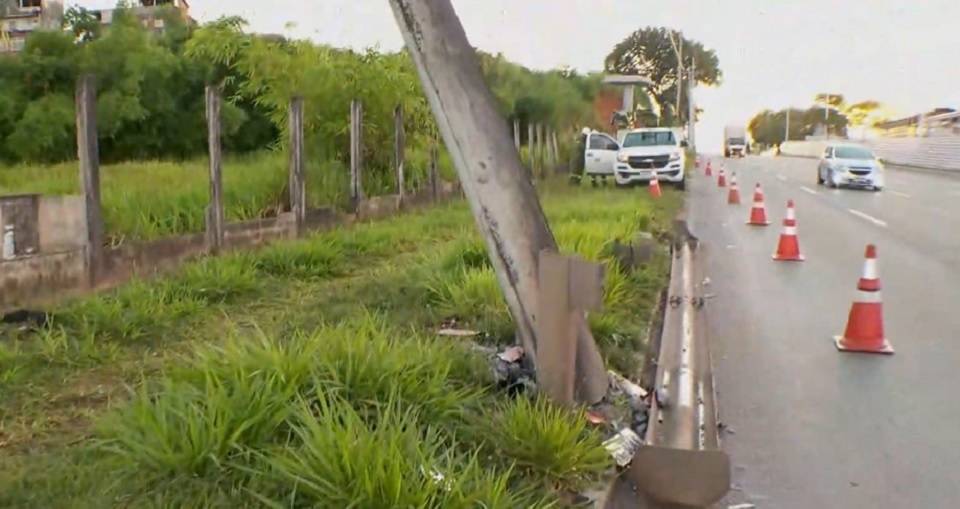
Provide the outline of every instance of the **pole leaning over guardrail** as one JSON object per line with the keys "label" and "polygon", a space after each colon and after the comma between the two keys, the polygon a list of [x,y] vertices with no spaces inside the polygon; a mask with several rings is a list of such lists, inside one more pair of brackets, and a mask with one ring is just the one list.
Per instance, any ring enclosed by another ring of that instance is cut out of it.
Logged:
{"label": "pole leaning over guardrail", "polygon": [[[494,97],[484,81],[477,57],[449,0],[389,0],[397,21],[416,66],[442,135],[459,175],[462,187],[484,239],[501,288],[518,330],[519,339],[527,353],[527,358],[538,371],[547,367],[538,365],[537,306],[540,288],[538,282],[538,262],[542,251],[557,251],[557,244],[549,228],[535,190],[523,167],[505,120],[498,110]],[[608,382],[602,359],[584,319],[576,335],[576,368],[574,398],[580,402],[596,402],[606,394]]]}

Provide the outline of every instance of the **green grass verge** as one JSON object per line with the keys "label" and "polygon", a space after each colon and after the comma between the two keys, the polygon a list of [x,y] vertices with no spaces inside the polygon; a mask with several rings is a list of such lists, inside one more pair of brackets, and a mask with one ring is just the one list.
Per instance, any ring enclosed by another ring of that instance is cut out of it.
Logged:
{"label": "green grass verge", "polygon": [[[434,330],[451,320],[483,332],[483,343],[511,343],[512,323],[466,205],[458,203],[411,215],[329,232],[251,252],[200,260],[165,278],[131,283],[111,293],[82,299],[53,310],[52,324],[40,332],[0,330],[0,507],[344,507],[545,507],[557,502],[558,494],[585,486],[610,466],[599,439],[579,414],[525,397],[511,399],[494,387],[486,360],[463,341],[435,337]],[[610,242],[628,240],[638,232],[666,229],[682,198],[670,189],[656,205],[642,191],[567,187],[549,182],[540,193],[562,250],[607,264],[605,310],[589,320],[608,363],[623,371],[636,371],[648,318],[667,277],[669,259],[664,252],[637,270],[623,270],[608,256]]]}
{"label": "green grass verge", "polygon": [[[113,242],[125,240],[148,240],[171,235],[204,231],[204,212],[208,204],[209,186],[207,160],[202,158],[183,162],[141,162],[106,165],[101,168],[101,194],[106,232]],[[223,170],[224,203],[227,220],[236,221],[275,216],[287,203],[288,162],[285,154],[265,152],[247,156],[226,158]],[[50,166],[30,166],[0,167],[0,194],[37,193],[51,195],[77,194],[81,191],[76,162]],[[307,200],[311,207],[333,206],[338,207],[348,204],[348,168],[339,161],[306,161]],[[406,183],[412,189],[425,187],[428,163],[426,150],[409,148]],[[393,192],[395,186],[393,173],[368,171],[364,176],[365,191],[372,196]],[[441,173],[447,178],[453,176],[449,158],[444,152],[440,161]]]}

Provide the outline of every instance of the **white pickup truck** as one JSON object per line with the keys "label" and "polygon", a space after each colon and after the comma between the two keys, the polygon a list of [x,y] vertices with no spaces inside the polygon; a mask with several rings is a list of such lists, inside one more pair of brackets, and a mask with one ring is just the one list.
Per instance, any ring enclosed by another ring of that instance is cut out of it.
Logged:
{"label": "white pickup truck", "polygon": [[683,189],[685,185],[685,152],[686,142],[681,140],[673,128],[642,128],[629,130],[622,134],[622,140],[618,142],[608,135],[600,132],[591,132],[585,152],[585,173],[592,178],[613,176],[617,185],[626,186],[637,183],[647,184],[655,176],[659,181],[672,183]]}

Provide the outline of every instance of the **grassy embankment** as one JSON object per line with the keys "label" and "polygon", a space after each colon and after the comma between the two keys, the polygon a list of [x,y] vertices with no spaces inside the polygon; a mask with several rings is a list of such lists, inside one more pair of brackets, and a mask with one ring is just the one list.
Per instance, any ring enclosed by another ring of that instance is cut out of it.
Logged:
{"label": "grassy embankment", "polygon": [[[52,323],[40,332],[0,331],[0,507],[345,507],[349,501],[356,507],[536,507],[550,504],[562,491],[581,488],[610,466],[599,439],[580,416],[524,395],[511,398],[494,386],[485,357],[461,339],[437,338],[433,331],[449,319],[484,332],[479,343],[504,345],[512,341],[510,319],[466,205],[459,203],[416,214],[321,234],[257,251],[201,260],[164,279],[130,284],[114,292],[73,302],[53,311]],[[572,188],[550,184],[543,192],[543,201],[562,250],[608,263],[604,312],[591,316],[591,324],[608,362],[622,371],[632,370],[659,290],[666,284],[669,259],[664,253],[633,272],[618,268],[608,256],[611,240],[628,240],[639,231],[664,231],[682,198],[671,189],[654,205],[643,190]]]}

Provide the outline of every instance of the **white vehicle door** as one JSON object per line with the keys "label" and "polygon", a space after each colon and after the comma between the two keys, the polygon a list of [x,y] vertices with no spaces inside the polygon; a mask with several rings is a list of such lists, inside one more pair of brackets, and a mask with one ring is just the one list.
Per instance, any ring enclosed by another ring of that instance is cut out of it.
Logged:
{"label": "white vehicle door", "polygon": [[606,134],[600,133],[591,133],[585,156],[586,173],[590,174],[611,175],[614,173],[614,167],[619,149],[619,144]]}

